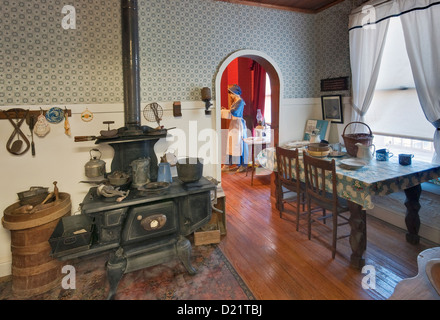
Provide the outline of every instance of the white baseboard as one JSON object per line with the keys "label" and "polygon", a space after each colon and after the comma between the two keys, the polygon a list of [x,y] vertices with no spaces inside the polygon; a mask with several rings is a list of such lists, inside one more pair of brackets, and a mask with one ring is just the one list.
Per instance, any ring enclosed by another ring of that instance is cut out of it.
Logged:
{"label": "white baseboard", "polygon": [[5,277],[11,275],[11,271],[12,261],[8,261],[0,263],[0,278]]}
{"label": "white baseboard", "polygon": [[[373,210],[367,210],[367,214],[368,214],[391,224],[400,228],[404,230],[408,230],[405,223],[405,214],[403,213],[390,210],[382,206],[376,204]],[[419,236],[423,238],[433,242],[440,245],[440,231],[438,228],[434,227],[421,223],[419,231]]]}

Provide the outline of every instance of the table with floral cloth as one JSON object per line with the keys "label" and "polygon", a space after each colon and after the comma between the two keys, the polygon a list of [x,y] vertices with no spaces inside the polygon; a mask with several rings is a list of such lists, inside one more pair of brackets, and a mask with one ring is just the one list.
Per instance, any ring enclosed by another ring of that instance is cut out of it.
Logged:
{"label": "table with floral cloth", "polygon": [[[418,243],[418,228],[420,224],[418,217],[418,212],[420,208],[419,199],[421,191],[420,184],[440,177],[440,165],[425,162],[412,158],[412,165],[404,166],[399,164],[397,155],[386,161],[371,160],[366,166],[355,170],[346,169],[340,162],[344,159],[351,158],[347,155],[343,157],[337,158],[327,157],[328,161],[335,158],[336,166],[338,196],[347,199],[351,213],[350,220],[351,231],[350,242],[353,252],[352,257],[352,264],[361,267],[364,262],[362,256],[366,246],[366,232],[365,209],[373,209],[372,195],[387,195],[397,191],[404,190],[407,197],[405,204],[407,208],[407,215],[406,219],[408,229],[407,240],[412,243]],[[276,165],[275,148],[266,148],[257,155],[258,162],[267,169],[276,171]],[[302,156],[300,156],[300,180],[305,181]],[[327,188],[331,193],[331,179]]]}

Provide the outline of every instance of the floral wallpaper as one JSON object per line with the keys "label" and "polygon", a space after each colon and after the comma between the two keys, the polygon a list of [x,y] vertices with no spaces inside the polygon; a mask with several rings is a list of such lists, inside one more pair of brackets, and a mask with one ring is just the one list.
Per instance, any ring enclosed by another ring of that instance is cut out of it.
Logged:
{"label": "floral wallpaper", "polygon": [[[348,42],[347,24],[349,7],[343,3],[317,15],[313,15],[206,0],[139,0],[139,19],[141,86],[142,103],[154,101],[200,100],[200,87],[214,87],[216,70],[228,55],[240,49],[252,49],[264,52],[276,61],[282,72],[285,87],[284,98],[319,97],[319,78],[349,75]],[[3,0],[0,10],[0,105],[123,103],[120,0]],[[66,18],[73,12],[62,10],[67,6],[75,11],[71,21]],[[64,24],[72,23],[74,17],[75,28],[65,28]]]}

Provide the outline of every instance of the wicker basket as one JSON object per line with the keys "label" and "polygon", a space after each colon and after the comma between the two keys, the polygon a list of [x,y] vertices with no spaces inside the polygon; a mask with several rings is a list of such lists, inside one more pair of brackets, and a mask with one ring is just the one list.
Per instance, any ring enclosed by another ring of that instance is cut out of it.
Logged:
{"label": "wicker basket", "polygon": [[[355,143],[360,143],[365,145],[368,146],[372,145],[373,137],[372,132],[369,126],[366,124],[362,122],[349,122],[344,129],[342,136],[348,154],[354,157],[356,157],[358,149],[358,148]],[[359,133],[345,134],[346,128],[353,123],[359,123],[364,125],[368,127],[369,133]]]}

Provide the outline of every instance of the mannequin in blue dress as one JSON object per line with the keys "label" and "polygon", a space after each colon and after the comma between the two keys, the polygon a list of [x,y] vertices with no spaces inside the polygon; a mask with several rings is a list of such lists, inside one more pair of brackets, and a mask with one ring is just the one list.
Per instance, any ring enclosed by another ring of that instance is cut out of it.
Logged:
{"label": "mannequin in blue dress", "polygon": [[226,150],[227,160],[221,171],[230,171],[230,164],[237,164],[238,167],[237,172],[244,172],[248,164],[248,159],[249,155],[248,146],[243,139],[247,138],[247,132],[246,123],[243,117],[243,112],[245,104],[244,100],[241,97],[241,88],[236,84],[228,86],[228,96],[231,102],[230,115],[231,113],[231,120],[228,131],[227,148]]}

